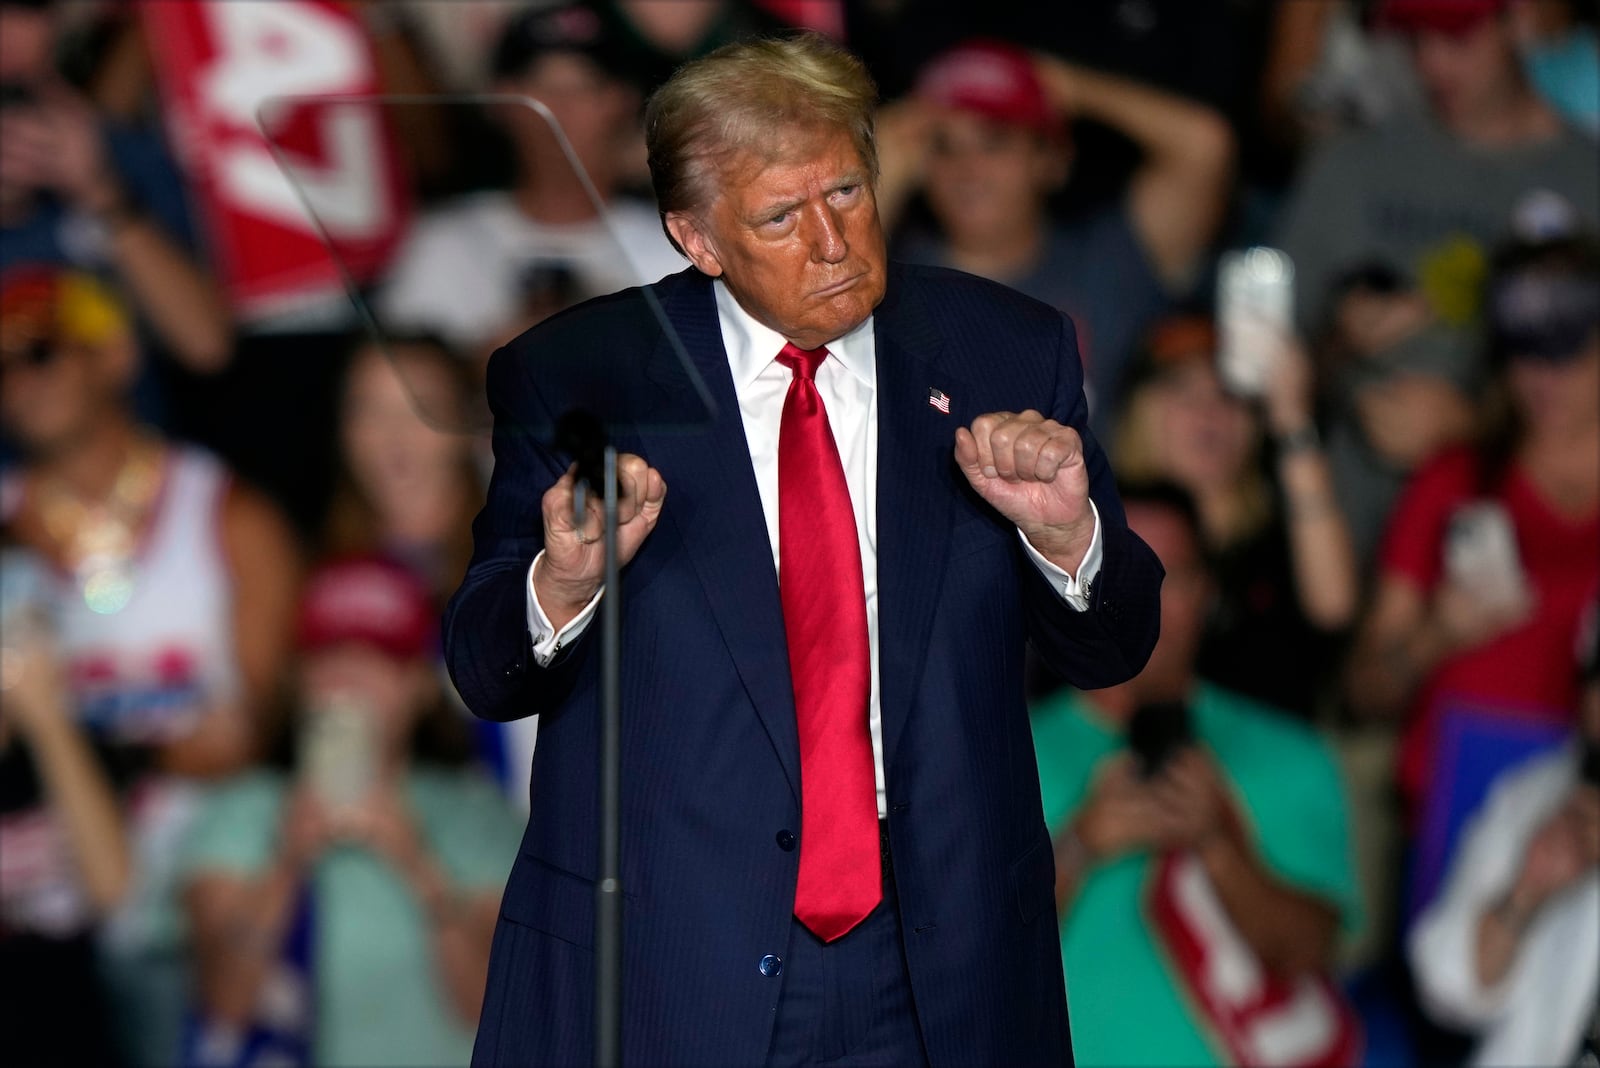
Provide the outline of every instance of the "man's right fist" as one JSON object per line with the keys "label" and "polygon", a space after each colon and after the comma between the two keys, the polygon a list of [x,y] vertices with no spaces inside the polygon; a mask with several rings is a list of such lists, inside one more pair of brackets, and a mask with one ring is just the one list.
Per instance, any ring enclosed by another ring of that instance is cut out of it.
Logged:
{"label": "man's right fist", "polygon": [[[545,550],[532,579],[540,608],[558,631],[581,611],[600,589],[604,579],[603,524],[603,503],[595,493],[586,495],[584,521],[578,525],[575,514],[576,464],[572,466],[542,497]],[[618,499],[618,552],[620,565],[626,566],[658,521],[667,489],[661,474],[638,455],[623,453],[617,457]]]}

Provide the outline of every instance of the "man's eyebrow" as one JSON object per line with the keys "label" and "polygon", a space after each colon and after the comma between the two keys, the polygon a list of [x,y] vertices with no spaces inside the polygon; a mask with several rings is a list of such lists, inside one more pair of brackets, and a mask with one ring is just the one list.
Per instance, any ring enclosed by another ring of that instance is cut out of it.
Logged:
{"label": "man's eyebrow", "polygon": [[[798,196],[776,200],[764,205],[749,215],[747,221],[754,223],[761,223],[799,207],[810,197]],[[865,177],[861,172],[851,171],[840,175],[827,184],[826,191],[830,193],[840,189],[865,184]]]}
{"label": "man's eyebrow", "polygon": [[804,203],[806,197],[791,197],[765,204],[750,214],[749,220],[755,222],[763,222],[790,211]]}

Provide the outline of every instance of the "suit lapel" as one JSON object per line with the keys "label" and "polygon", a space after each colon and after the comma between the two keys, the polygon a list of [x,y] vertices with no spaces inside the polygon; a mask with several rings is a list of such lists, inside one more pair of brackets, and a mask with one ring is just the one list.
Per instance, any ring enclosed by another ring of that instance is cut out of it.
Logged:
{"label": "suit lapel", "polygon": [[875,316],[879,420],[877,488],[879,659],[880,704],[886,776],[910,715],[916,680],[922,676],[933,614],[939,594],[951,523],[954,434],[958,420],[930,405],[930,388],[960,396],[964,385],[946,369],[952,365],[943,342],[895,273],[891,273],[889,292]]}
{"label": "suit lapel", "polygon": [[674,525],[704,589],[713,616],[745,688],[781,762],[797,802],[800,796],[797,730],[781,606],[765,521],[709,281],[691,273],[661,287],[663,307],[716,409],[705,430],[691,428],[699,407],[679,356],[665,339],[659,343],[646,372],[663,390],[663,410],[687,413],[681,430],[640,430],[647,460],[664,474],[670,496],[662,515]]}
{"label": "suit lapel", "polygon": [[[709,281],[692,273],[667,280],[659,289],[663,307],[717,411],[706,430],[644,429],[640,433],[648,458],[667,478],[670,502],[663,514],[673,523],[703,587],[720,632],[798,800],[800,794],[797,732],[777,577],[771,563],[766,526]],[[879,421],[877,489],[880,708],[887,770],[909,719],[916,680],[921,677],[948,544],[957,473],[951,457],[957,420],[929,404],[931,387],[958,396],[970,392],[952,370],[957,366],[915,299],[892,273],[889,294],[875,313]],[[663,410],[691,413],[699,406],[679,357],[664,339],[653,354],[646,373],[662,388]],[[687,428],[693,414],[678,420]]]}

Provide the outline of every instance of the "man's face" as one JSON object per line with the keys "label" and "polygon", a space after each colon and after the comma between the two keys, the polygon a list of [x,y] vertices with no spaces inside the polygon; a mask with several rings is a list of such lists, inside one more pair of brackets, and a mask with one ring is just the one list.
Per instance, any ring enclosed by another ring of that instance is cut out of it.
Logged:
{"label": "man's face", "polygon": [[63,328],[52,295],[11,291],[0,314],[0,423],[8,435],[30,455],[43,456],[70,445],[88,432],[117,400],[122,371],[131,352],[131,339],[121,335],[90,344]]}
{"label": "man's face", "polygon": [[1010,237],[1020,227],[1038,227],[1048,193],[1065,179],[1064,154],[1026,127],[1001,123],[964,111],[951,110],[940,116],[933,129],[925,189],[930,205],[946,232],[959,244],[978,244]]}
{"label": "man's face", "polygon": [[1499,17],[1488,17],[1459,32],[1422,29],[1413,36],[1412,47],[1416,71],[1435,114],[1448,127],[1454,127],[1472,118],[1513,90],[1518,62],[1512,37],[1507,23]]}
{"label": "man's face", "polygon": [[845,130],[800,131],[789,138],[773,161],[737,153],[718,172],[719,195],[703,212],[670,212],[667,221],[675,238],[702,273],[723,279],[738,302],[753,317],[802,348],[816,348],[844,334],[868,318],[885,293],[886,250],[867,168]]}
{"label": "man's face", "polygon": [[[621,141],[633,118],[637,97],[630,87],[607,74],[597,63],[578,53],[555,51],[538,58],[522,76],[504,81],[498,88],[507,93],[531,97],[547,107],[586,169],[609,179]],[[529,139],[546,166],[566,168],[568,164],[547,123],[529,108],[513,107],[503,112],[512,137]]]}

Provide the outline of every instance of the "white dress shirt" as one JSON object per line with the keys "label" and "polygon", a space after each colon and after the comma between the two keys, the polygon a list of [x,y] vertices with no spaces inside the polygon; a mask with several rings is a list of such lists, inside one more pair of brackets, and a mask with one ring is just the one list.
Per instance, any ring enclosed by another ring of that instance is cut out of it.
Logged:
{"label": "white dress shirt", "polygon": [[[818,368],[815,379],[838,448],[854,510],[863,569],[871,671],[869,714],[879,817],[887,814],[878,676],[879,657],[876,508],[878,418],[874,322],[872,317],[826,346],[830,355]],[[793,373],[776,359],[787,339],[747,314],[719,279],[714,288],[721,330],[763,510],[775,569],[779,563],[778,445],[783,405]],[[1044,558],[1022,537],[1027,554],[1068,604],[1079,611],[1087,609],[1090,584],[1100,569],[1102,549],[1098,512],[1092,541],[1075,577]],[[531,566],[528,575],[528,624],[536,662],[547,666],[557,651],[587,626],[599,601],[600,593],[558,634],[537,602]]]}

